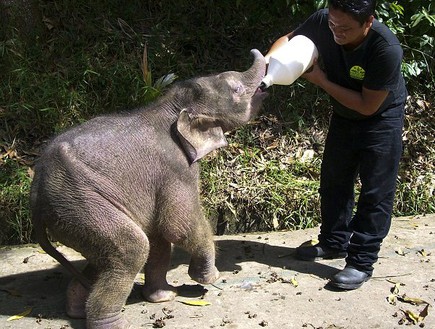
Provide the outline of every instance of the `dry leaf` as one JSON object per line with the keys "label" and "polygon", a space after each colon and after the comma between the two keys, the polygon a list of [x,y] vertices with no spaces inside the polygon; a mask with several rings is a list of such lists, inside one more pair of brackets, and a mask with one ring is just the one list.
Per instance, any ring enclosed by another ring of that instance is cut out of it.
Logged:
{"label": "dry leaf", "polygon": [[140,283],[144,283],[145,281],[145,274],[143,273],[138,273],[135,278],[135,281]]}
{"label": "dry leaf", "polygon": [[313,246],[319,243],[319,240],[315,239],[314,239],[307,241],[301,244],[300,246],[302,247],[306,247]]}
{"label": "dry leaf", "polygon": [[418,314],[417,314],[412,311],[408,310],[404,311],[402,310],[408,320],[414,324],[416,324],[423,321],[428,314],[428,309],[430,305],[428,303],[423,310]]}
{"label": "dry leaf", "polygon": [[293,277],[290,279],[290,283],[295,287],[299,287],[297,286],[299,285],[297,280]]}
{"label": "dry leaf", "polygon": [[395,295],[398,295],[399,291],[400,283],[395,283],[394,287],[392,288],[391,293]]}
{"label": "dry leaf", "polygon": [[273,218],[273,228],[276,229],[279,227],[279,223],[278,219],[276,215],[274,215]]}
{"label": "dry leaf", "polygon": [[387,298],[388,303],[392,305],[396,305],[397,300],[397,296],[394,294],[390,294]]}
{"label": "dry leaf", "polygon": [[403,311],[402,309],[402,312],[406,315],[407,319],[411,321],[413,324],[417,324],[419,322],[420,318],[420,316],[412,311],[410,310]]}
{"label": "dry leaf", "polygon": [[181,303],[192,306],[206,306],[211,305],[211,303],[204,300],[191,300],[187,301],[180,301]]}
{"label": "dry leaf", "polygon": [[417,298],[407,297],[405,294],[401,296],[397,296],[397,297],[400,301],[409,303],[415,305],[429,304],[429,303],[421,299]]}
{"label": "dry leaf", "polygon": [[400,246],[395,252],[399,255],[401,256],[405,256],[406,254]]}
{"label": "dry leaf", "polygon": [[428,314],[428,309],[430,305],[431,304],[427,304],[424,309],[420,312],[419,316],[422,321]]}
{"label": "dry leaf", "polygon": [[19,314],[12,316],[7,319],[7,321],[11,321],[18,320],[25,317],[31,313],[32,309],[31,307],[29,308],[26,309],[26,310]]}
{"label": "dry leaf", "polygon": [[34,175],[34,171],[30,166],[27,170],[27,173],[29,177],[33,179]]}
{"label": "dry leaf", "polygon": [[419,253],[422,257],[426,257],[431,255],[430,251],[428,254],[424,249],[422,249],[418,251],[418,255]]}

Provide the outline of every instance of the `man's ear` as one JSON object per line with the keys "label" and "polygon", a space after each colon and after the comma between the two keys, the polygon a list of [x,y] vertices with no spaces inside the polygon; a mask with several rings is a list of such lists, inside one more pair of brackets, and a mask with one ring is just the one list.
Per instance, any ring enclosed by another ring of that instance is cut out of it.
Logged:
{"label": "man's ear", "polygon": [[366,26],[369,30],[372,27],[374,19],[375,19],[374,15],[371,15],[366,22]]}
{"label": "man's ear", "polygon": [[192,114],[190,109],[183,109],[180,113],[178,118],[176,127],[178,136],[179,136],[182,146],[191,163],[194,163],[212,151],[218,148],[223,147],[228,145],[222,129],[214,118],[206,116]]}

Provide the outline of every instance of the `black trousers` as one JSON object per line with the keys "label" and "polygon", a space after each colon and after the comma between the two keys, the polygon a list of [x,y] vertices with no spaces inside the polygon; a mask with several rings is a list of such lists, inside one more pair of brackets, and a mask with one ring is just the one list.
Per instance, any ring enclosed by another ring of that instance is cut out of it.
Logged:
{"label": "black trousers", "polygon": [[[371,275],[373,271],[373,264],[377,261],[381,243],[388,233],[391,225],[391,215],[393,206],[399,162],[402,152],[403,113],[398,117],[387,117],[380,115],[363,120],[356,121],[347,119],[334,114],[331,119],[322,162],[320,187],[322,224],[320,230],[319,241],[327,246],[348,251],[347,264],[352,266]],[[360,194],[355,208],[355,184],[359,174],[361,185]]]}

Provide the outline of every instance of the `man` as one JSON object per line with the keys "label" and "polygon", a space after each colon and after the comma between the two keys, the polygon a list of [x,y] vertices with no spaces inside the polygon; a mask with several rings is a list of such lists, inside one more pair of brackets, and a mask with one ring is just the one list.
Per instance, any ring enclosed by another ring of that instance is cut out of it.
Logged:
{"label": "man", "polygon": [[[319,259],[346,258],[346,267],[331,278],[331,284],[336,287],[349,290],[358,288],[371,277],[381,244],[388,232],[391,224],[391,219],[399,161],[402,150],[402,134],[404,110],[407,93],[401,71],[402,49],[395,35],[384,25],[374,18],[375,0],[329,0],[329,8],[318,11],[292,32],[278,39],[265,57],[269,59],[273,52],[295,35],[305,35],[316,44],[324,70],[315,62],[311,71],[302,76],[329,94],[333,109],[321,167],[320,191],[321,201],[321,224],[318,244],[311,246],[300,245],[295,252],[299,259],[310,261]],[[355,213],[354,185],[359,174],[361,189]]]}

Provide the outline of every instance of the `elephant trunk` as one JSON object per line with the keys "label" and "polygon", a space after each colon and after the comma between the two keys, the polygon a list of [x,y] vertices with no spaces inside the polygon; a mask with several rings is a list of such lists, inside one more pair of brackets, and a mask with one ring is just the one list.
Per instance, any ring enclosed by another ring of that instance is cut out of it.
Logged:
{"label": "elephant trunk", "polygon": [[251,67],[247,70],[242,73],[244,77],[247,86],[255,89],[259,86],[266,72],[266,62],[264,57],[258,49],[252,49],[250,54],[254,56],[254,61]]}

